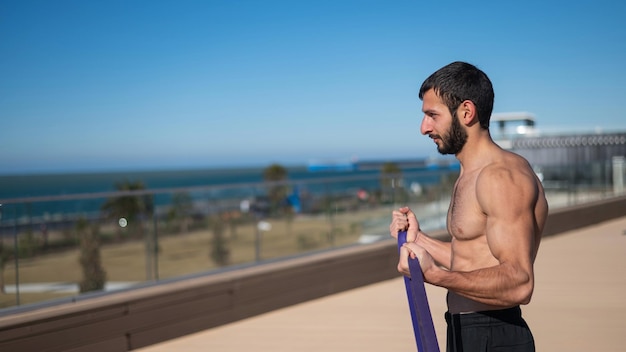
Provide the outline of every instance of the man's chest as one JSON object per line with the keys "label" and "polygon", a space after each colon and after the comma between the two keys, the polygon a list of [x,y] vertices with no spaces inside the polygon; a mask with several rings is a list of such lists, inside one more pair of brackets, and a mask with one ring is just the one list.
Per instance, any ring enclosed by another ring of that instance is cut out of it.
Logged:
{"label": "man's chest", "polygon": [[456,182],[452,195],[447,217],[447,225],[450,235],[459,240],[468,240],[483,235],[486,223],[486,217],[481,208],[476,197],[475,178],[469,177],[462,177]]}

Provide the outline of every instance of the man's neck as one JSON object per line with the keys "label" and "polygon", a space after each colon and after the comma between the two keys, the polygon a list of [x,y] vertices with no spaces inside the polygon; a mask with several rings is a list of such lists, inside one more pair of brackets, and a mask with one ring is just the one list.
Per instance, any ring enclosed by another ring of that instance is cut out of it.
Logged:
{"label": "man's neck", "polygon": [[481,130],[474,134],[469,135],[466,143],[460,152],[455,155],[460,164],[462,169],[469,171],[483,167],[491,162],[492,151],[496,148],[499,148],[491,138],[490,133],[486,130]]}

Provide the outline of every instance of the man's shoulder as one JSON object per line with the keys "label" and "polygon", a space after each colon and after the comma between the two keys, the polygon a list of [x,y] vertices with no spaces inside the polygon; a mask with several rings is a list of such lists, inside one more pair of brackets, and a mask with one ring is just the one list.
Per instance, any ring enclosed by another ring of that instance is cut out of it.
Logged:
{"label": "man's shoulder", "polygon": [[503,151],[500,155],[482,168],[477,178],[477,186],[486,186],[490,188],[494,187],[498,188],[502,187],[519,186],[526,184],[530,186],[534,186],[535,180],[534,172],[531,166],[523,157],[511,152]]}
{"label": "man's shoulder", "polygon": [[526,159],[519,155],[509,151],[502,150],[498,155],[491,160],[481,171],[481,175],[489,175],[501,173],[510,173],[514,174],[519,173],[524,174],[528,174],[533,172],[532,168]]}

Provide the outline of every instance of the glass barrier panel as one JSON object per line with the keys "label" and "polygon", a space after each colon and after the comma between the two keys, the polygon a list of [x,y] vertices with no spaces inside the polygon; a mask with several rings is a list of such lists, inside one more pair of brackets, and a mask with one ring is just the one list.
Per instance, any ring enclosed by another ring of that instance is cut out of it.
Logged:
{"label": "glass barrier panel", "polygon": [[[317,251],[389,239],[388,229],[391,211],[401,206],[409,206],[417,213],[423,231],[432,231],[445,228],[448,205],[459,170],[434,169],[418,172],[378,172],[346,177],[321,177],[303,180],[157,189],[146,189],[137,184],[116,192],[7,199],[0,201],[0,309],[36,303],[69,300],[85,294],[110,292],[139,285],[304,254]],[[599,200],[623,193],[624,168],[615,171],[619,160],[581,165],[543,167],[535,171],[542,180],[551,209]]]}

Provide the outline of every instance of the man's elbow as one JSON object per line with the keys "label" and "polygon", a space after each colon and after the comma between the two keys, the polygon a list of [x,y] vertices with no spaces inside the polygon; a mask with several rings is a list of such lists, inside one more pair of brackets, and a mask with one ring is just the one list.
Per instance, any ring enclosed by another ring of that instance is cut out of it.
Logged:
{"label": "man's elbow", "polygon": [[530,303],[532,296],[532,290],[529,290],[519,297],[519,305],[526,305]]}
{"label": "man's elbow", "polygon": [[512,296],[512,300],[511,305],[526,305],[530,303],[534,289],[534,281],[529,277],[522,282],[521,282],[519,286],[515,289]]}

